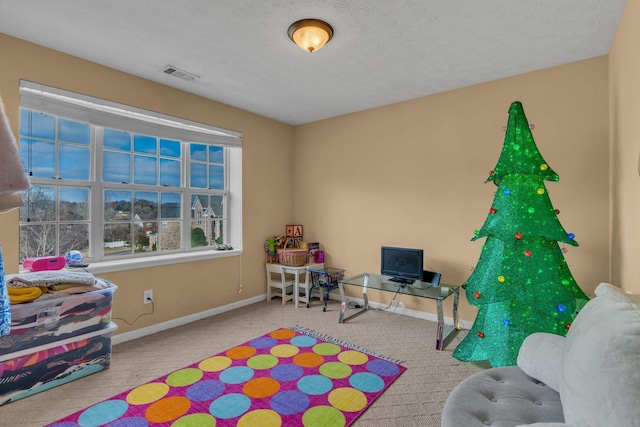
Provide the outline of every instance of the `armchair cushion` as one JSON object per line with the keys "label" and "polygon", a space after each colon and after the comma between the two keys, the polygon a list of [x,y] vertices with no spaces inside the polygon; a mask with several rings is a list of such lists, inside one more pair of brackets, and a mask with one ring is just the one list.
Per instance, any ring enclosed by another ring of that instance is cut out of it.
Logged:
{"label": "armchair cushion", "polygon": [[504,366],[481,371],[465,379],[451,392],[444,405],[442,415],[442,427],[472,427],[489,425],[496,426],[512,426],[524,422],[536,422],[551,423],[563,421],[563,412],[559,394],[549,387],[525,374],[522,370],[515,366]]}
{"label": "armchair cushion", "polygon": [[544,383],[555,391],[559,392],[560,386],[561,367],[565,337],[554,334],[546,333],[535,333],[526,337],[519,351],[517,362],[517,366],[528,375]]}
{"label": "armchair cushion", "polygon": [[576,427],[574,426],[569,424],[561,423],[536,423],[532,424],[522,424],[515,427]]}
{"label": "armchair cushion", "polygon": [[606,283],[600,283],[595,292],[597,297],[587,303],[575,319],[566,337],[561,368],[560,393],[566,423],[582,427],[622,426],[631,427],[640,425],[640,348],[640,297],[627,294],[618,288]]}

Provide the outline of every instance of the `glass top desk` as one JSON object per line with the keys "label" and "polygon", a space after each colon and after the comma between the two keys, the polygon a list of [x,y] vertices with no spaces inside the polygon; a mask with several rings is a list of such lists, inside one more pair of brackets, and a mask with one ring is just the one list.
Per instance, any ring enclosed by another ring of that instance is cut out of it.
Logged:
{"label": "glass top desk", "polygon": [[[372,289],[430,299],[436,301],[438,322],[437,326],[436,349],[441,351],[447,343],[453,338],[460,328],[458,317],[459,287],[457,286],[440,285],[436,286],[428,282],[416,281],[411,284],[403,284],[390,281],[391,277],[378,274],[364,273],[343,280],[339,282],[339,288],[342,302],[340,312],[339,323],[343,323],[350,319],[362,314],[370,309],[367,294],[368,289]],[[350,285],[362,287],[364,305],[363,309],[345,318],[346,300],[344,289],[344,285]],[[444,319],[442,302],[453,294],[453,327],[444,324]],[[445,327],[449,330],[445,333]]]}

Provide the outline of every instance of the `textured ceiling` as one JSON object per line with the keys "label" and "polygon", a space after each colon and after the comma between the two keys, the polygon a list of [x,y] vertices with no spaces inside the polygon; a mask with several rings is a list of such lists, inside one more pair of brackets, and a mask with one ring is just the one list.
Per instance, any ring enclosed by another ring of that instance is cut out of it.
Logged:
{"label": "textured ceiling", "polygon": [[[0,0],[0,32],[293,125],[305,123],[606,54],[612,41],[626,0],[227,0]],[[318,52],[308,53],[295,46],[287,37],[287,27],[296,20],[311,17],[325,20],[334,27],[334,39]],[[190,83],[162,73],[160,69],[169,64],[200,76]]]}

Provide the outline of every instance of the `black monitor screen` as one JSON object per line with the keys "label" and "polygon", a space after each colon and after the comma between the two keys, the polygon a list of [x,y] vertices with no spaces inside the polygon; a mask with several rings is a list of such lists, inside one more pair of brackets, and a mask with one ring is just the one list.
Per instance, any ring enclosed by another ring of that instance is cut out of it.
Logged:
{"label": "black monitor screen", "polygon": [[421,280],[423,271],[423,249],[400,248],[383,246],[381,249],[381,274],[394,277],[398,279]]}

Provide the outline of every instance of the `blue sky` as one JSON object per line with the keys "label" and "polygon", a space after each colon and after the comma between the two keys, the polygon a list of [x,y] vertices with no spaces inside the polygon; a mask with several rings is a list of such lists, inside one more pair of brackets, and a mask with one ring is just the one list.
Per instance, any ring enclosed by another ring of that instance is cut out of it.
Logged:
{"label": "blue sky", "polygon": [[[56,117],[22,108],[21,112],[20,133],[20,153],[26,169],[34,177],[47,178],[58,177],[62,179],[86,181],[90,181],[91,153],[91,126],[85,123],[61,118],[57,120],[59,149],[58,154],[59,169],[56,173]],[[114,129],[104,128],[103,133],[103,169],[102,178],[104,182],[127,183],[181,187],[182,153],[182,145],[180,141],[136,134]],[[189,143],[190,164],[189,185],[194,188],[224,189],[224,148],[203,144]]]}

